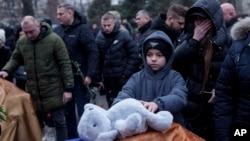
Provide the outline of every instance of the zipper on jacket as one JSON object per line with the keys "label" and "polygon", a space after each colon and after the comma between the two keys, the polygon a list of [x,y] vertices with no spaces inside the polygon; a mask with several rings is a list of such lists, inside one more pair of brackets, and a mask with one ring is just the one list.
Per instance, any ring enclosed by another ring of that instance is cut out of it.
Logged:
{"label": "zipper on jacket", "polygon": [[41,103],[42,112],[44,112],[44,108],[42,98],[40,92],[39,83],[37,74],[36,59],[36,43],[34,43],[33,46],[34,50],[33,48],[34,61],[34,65],[35,77],[35,82],[37,87],[36,87],[38,94],[39,99]]}

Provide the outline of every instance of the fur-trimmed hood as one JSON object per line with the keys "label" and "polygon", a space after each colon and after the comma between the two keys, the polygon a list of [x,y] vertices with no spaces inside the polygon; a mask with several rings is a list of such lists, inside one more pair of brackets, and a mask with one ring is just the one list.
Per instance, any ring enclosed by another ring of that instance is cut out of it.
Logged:
{"label": "fur-trimmed hood", "polygon": [[247,17],[245,18],[233,25],[233,27],[231,29],[230,34],[234,41],[235,40],[239,40],[244,38],[247,37],[247,36],[250,32],[250,17]]}

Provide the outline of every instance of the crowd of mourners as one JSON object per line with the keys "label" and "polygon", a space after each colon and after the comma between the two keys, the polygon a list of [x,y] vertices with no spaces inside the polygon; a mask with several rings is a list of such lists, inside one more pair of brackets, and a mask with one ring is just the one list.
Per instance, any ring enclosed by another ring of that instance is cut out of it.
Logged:
{"label": "crowd of mourners", "polygon": [[58,5],[56,11],[59,24],[55,27],[49,19],[39,20],[32,16],[24,16],[19,26],[12,28],[5,26],[0,29],[0,76],[12,82],[31,95],[36,107],[36,113],[42,129],[46,125],[56,128],[57,141],[62,141],[78,137],[77,128],[78,119],[84,112],[84,105],[90,102],[91,96],[89,92],[90,87],[97,87],[101,95],[105,95],[109,108],[125,98],[134,98],[138,100],[151,112],[157,112],[163,110],[169,111],[174,116],[174,122],[179,124],[208,141],[231,141],[233,127],[250,127],[250,25],[250,19],[247,14],[237,14],[234,6],[229,3],[220,3],[216,0],[198,0],[190,8],[179,4],[172,4],[165,13],[160,13],[155,17],[151,17],[150,12],[143,9],[138,10],[135,16],[136,30],[132,28],[131,24],[117,11],[108,11],[101,16],[100,23],[100,28],[96,22],[91,27],[88,22],[86,16],[80,13],[69,3],[62,3]]}

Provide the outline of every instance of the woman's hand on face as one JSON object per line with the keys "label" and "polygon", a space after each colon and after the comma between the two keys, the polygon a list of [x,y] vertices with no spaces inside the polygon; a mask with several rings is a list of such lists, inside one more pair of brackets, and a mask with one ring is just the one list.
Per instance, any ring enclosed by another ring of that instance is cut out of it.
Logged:
{"label": "woman's hand on face", "polygon": [[211,20],[207,19],[205,20],[200,20],[202,21],[197,20],[195,21],[195,25],[193,39],[197,40],[198,41],[202,40],[210,29],[211,29],[212,25],[212,24]]}

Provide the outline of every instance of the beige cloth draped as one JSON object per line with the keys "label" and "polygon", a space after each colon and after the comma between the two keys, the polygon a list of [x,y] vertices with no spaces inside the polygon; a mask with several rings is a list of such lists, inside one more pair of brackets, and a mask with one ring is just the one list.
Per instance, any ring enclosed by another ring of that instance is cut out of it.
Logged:
{"label": "beige cloth draped", "polygon": [[42,139],[42,133],[36,114],[30,95],[17,87],[12,83],[8,81],[1,78],[0,79],[0,105],[3,105],[7,113],[7,116],[5,121],[1,123],[2,132],[0,136],[0,141],[41,141]]}

